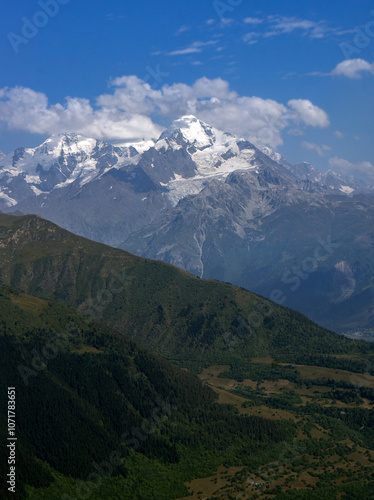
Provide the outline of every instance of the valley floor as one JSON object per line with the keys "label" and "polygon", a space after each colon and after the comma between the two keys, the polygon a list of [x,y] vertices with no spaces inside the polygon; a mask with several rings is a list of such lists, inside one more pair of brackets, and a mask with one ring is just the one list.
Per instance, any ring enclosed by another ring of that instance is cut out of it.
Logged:
{"label": "valley floor", "polygon": [[[245,379],[239,382],[227,375],[230,366],[216,365],[205,369],[199,377],[219,394],[219,403],[234,405],[241,414],[261,416],[272,419],[292,420],[298,427],[297,437],[291,442],[284,442],[284,451],[280,459],[257,468],[221,466],[213,476],[196,479],[187,484],[190,494],[180,500],[214,500],[283,498],[288,499],[315,499],[374,498],[374,490],[369,483],[374,478],[374,451],[371,446],[360,445],[353,434],[346,435],[343,427],[339,429],[339,412],[342,417],[356,409],[373,411],[373,401],[362,396],[359,386],[374,389],[374,377],[369,375],[356,375],[347,371],[303,365],[295,366],[305,383],[296,383],[285,379],[260,381]],[[343,386],[355,381],[355,394],[349,389],[338,392],[330,390],[334,385]],[[272,359],[269,357],[255,360],[259,364],[271,365]],[[338,418],[327,416],[329,411],[338,412]],[[368,484],[361,497],[360,487]]]}

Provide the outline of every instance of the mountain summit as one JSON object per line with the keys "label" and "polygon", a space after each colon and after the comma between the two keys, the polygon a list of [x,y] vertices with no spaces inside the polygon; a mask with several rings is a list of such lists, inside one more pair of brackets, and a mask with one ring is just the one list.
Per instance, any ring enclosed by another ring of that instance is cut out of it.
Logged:
{"label": "mountain summit", "polygon": [[203,147],[212,145],[215,140],[218,131],[192,115],[186,115],[174,121],[170,127],[164,131],[160,137],[160,141],[166,138],[172,138],[183,137],[185,141],[191,144],[196,144],[197,147]]}

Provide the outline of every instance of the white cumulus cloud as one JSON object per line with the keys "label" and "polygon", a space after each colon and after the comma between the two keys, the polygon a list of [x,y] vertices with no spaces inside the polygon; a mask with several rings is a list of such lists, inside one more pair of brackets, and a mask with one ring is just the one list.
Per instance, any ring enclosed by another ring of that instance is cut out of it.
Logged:
{"label": "white cumulus cloud", "polygon": [[292,100],[285,104],[273,100],[252,96],[243,96],[232,90],[228,82],[220,78],[212,79],[200,78],[191,85],[180,83],[165,85],[156,90],[143,80],[135,76],[126,75],[112,80],[108,92],[97,97],[94,103],[85,98],[67,97],[63,103],[51,104],[46,95],[28,88],[18,87],[0,89],[0,121],[10,130],[16,130],[39,134],[50,134],[66,132],[75,132],[91,137],[116,142],[123,142],[141,139],[156,139],[165,127],[160,126],[157,122],[167,123],[186,114],[192,114],[220,129],[239,135],[259,145],[268,145],[275,148],[283,143],[282,136],[283,132],[302,127],[326,127],[330,123],[326,112],[308,100],[300,99]]}
{"label": "white cumulus cloud", "polygon": [[374,65],[362,59],[348,59],[338,64],[331,74],[339,76],[344,76],[353,79],[360,79],[363,72],[368,72],[374,75]]}
{"label": "white cumulus cloud", "polygon": [[328,114],[323,110],[317,106],[313,104],[310,100],[302,99],[293,99],[288,102],[288,106],[293,110],[292,117],[296,122],[298,121],[310,126],[324,128],[330,125]]}

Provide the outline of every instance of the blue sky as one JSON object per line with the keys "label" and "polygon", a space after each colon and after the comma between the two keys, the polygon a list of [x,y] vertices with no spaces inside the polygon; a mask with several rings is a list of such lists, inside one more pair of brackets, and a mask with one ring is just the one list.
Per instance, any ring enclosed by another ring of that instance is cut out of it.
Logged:
{"label": "blue sky", "polygon": [[154,137],[175,118],[183,114],[192,113],[218,127],[245,137],[258,144],[272,146],[294,163],[306,160],[324,170],[331,167],[350,173],[360,173],[374,178],[373,126],[374,96],[374,3],[369,0],[329,2],[323,1],[219,0],[178,2],[162,0],[155,2],[123,2],[111,0],[20,0],[5,5],[0,23],[0,150],[7,153],[19,146],[34,147],[52,133],[78,132],[115,143],[121,143]]}

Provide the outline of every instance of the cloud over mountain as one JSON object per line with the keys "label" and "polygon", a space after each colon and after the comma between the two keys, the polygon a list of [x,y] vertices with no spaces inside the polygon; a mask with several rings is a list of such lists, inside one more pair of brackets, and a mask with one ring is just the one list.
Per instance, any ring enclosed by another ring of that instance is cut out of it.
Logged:
{"label": "cloud over mountain", "polygon": [[345,159],[337,157],[334,157],[329,159],[329,164],[331,168],[347,176],[355,176],[361,178],[366,179],[367,182],[372,183],[374,180],[374,166],[371,162],[367,161],[357,162],[359,163],[353,163]]}
{"label": "cloud over mountain", "polygon": [[123,76],[110,81],[110,92],[98,96],[94,104],[86,98],[67,97],[64,103],[51,104],[46,94],[24,87],[0,88],[0,112],[1,120],[9,130],[20,130],[38,134],[47,134],[67,132],[77,132],[87,136],[110,141],[132,141],[142,138],[146,139],[158,137],[164,128],[157,123],[174,119],[185,114],[193,114],[217,127],[246,138],[257,144],[276,147],[283,143],[282,132],[295,124],[314,127],[328,127],[329,117],[325,111],[306,99],[294,99],[285,104],[269,99],[253,96],[240,95],[231,89],[229,83],[221,78],[209,79],[204,77],[197,80],[191,85],[176,83],[155,89],[143,80],[135,76]]}

